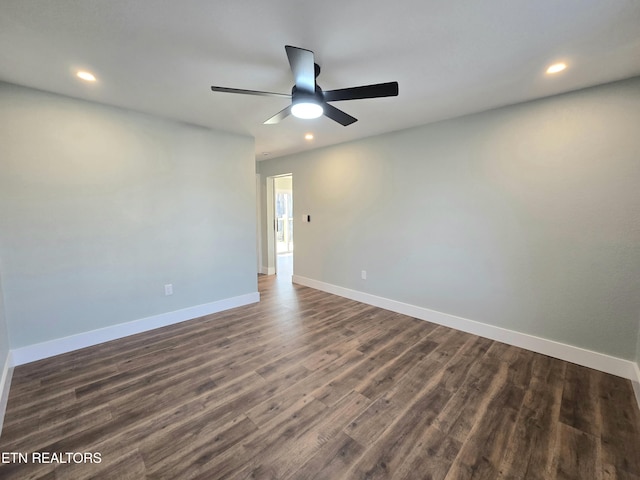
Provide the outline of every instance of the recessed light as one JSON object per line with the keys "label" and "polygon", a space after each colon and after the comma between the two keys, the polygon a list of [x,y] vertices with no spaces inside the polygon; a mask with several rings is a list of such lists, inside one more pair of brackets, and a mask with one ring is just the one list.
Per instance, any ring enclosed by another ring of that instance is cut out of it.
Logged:
{"label": "recessed light", "polygon": [[307,140],[312,140],[314,139],[314,135],[310,133],[306,133],[308,134],[305,134],[304,138]]}
{"label": "recessed light", "polygon": [[548,67],[546,71],[547,74],[554,74],[562,71],[566,69],[567,65],[564,63],[557,63]]}
{"label": "recessed light", "polygon": [[266,152],[262,152],[262,155],[264,156],[268,156],[272,153],[270,152],[264,151]]}
{"label": "recessed light", "polygon": [[76,74],[77,77],[83,80],[90,82],[94,82],[96,81],[96,77],[91,73],[86,71],[78,71]]}

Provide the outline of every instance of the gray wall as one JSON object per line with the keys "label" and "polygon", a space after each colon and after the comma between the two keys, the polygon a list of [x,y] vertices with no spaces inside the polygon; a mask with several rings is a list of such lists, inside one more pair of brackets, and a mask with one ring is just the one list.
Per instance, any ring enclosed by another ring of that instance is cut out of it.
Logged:
{"label": "gray wall", "polygon": [[638,333],[636,351],[636,362],[640,368],[640,323],[639,321],[638,328]]}
{"label": "gray wall", "polygon": [[[9,344],[8,331],[5,312],[4,305],[4,297],[2,285],[2,274],[0,269],[0,378],[2,377],[2,373],[4,370],[10,348]],[[1,270],[2,262],[0,258],[0,268]],[[1,384],[0,388],[2,388]]]}
{"label": "gray wall", "polygon": [[[7,322],[12,349],[78,333],[257,291],[256,273],[255,168],[252,139],[214,131],[118,109],[0,83],[0,251]],[[165,297],[163,285],[172,282],[175,295]]]}
{"label": "gray wall", "polygon": [[[301,276],[628,359],[636,357],[640,303],[640,134],[640,78],[608,85],[273,160],[258,162],[262,176],[293,172],[295,232],[294,274]],[[301,223],[301,214],[311,214],[312,223]],[[361,269],[368,272],[368,280],[360,280]]]}

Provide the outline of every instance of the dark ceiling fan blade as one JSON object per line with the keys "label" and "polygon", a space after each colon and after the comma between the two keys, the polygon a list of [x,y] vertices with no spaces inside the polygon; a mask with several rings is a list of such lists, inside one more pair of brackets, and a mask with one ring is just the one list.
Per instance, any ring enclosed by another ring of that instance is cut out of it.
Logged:
{"label": "dark ceiling fan blade", "polygon": [[353,117],[331,105],[325,103],[323,106],[324,111],[324,115],[333,120],[339,123],[344,126],[347,126],[357,121],[357,119]]}
{"label": "dark ceiling fan blade", "polygon": [[295,80],[295,84],[298,91],[303,91],[309,93],[315,93],[315,72],[314,55],[312,51],[288,45],[285,48],[292,72]]}
{"label": "dark ceiling fan blade", "polygon": [[212,91],[229,93],[244,94],[260,96],[278,97],[291,98],[291,94],[285,94],[269,92],[258,91],[241,89],[231,88],[225,87],[211,86]]}
{"label": "dark ceiling fan blade", "polygon": [[283,120],[285,118],[290,115],[291,111],[291,106],[289,106],[279,112],[264,122],[262,123],[265,124],[276,124]]}
{"label": "dark ceiling fan blade", "polygon": [[361,99],[397,96],[398,94],[398,82],[388,82],[386,83],[374,84],[370,85],[325,91],[324,96],[325,101],[335,101]]}

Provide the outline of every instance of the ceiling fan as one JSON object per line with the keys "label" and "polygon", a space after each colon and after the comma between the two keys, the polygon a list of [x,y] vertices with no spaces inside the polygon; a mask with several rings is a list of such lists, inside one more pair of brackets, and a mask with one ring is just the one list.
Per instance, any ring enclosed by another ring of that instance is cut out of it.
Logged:
{"label": "ceiling fan", "polygon": [[325,91],[316,83],[316,79],[320,72],[320,66],[315,63],[313,51],[287,45],[285,48],[295,82],[291,94],[286,94],[213,86],[211,91],[262,96],[270,96],[290,98],[291,104],[264,122],[264,124],[276,124],[291,114],[299,118],[308,119],[317,118],[324,115],[346,127],[357,121],[357,119],[326,102],[394,96],[398,96],[398,82],[391,82]]}

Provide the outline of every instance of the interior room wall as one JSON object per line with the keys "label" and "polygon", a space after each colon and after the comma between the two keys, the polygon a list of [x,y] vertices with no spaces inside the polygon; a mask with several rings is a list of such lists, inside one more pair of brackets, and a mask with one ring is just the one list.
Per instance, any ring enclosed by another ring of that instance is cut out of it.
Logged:
{"label": "interior room wall", "polygon": [[[263,183],[267,176],[293,172],[294,178],[296,249],[294,253],[295,275],[591,350],[629,360],[636,357],[640,300],[640,194],[640,135],[640,77],[584,90],[258,163]],[[311,223],[301,223],[301,214],[311,214]],[[361,270],[367,270],[367,280],[361,279]]]}
{"label": "interior room wall", "polygon": [[4,298],[2,286],[2,262],[0,258],[0,433],[1,433],[8,399],[10,382],[12,375],[12,370],[11,359],[9,355],[10,349],[6,319],[4,308]]}
{"label": "interior room wall", "polygon": [[[253,138],[224,133],[115,108],[0,83],[0,226],[0,245],[7,325],[12,349],[195,306],[256,292],[256,183]],[[165,284],[173,284],[173,295],[165,296]]]}
{"label": "interior room wall", "polygon": [[636,349],[636,362],[638,366],[639,371],[640,373],[640,321],[639,319],[638,328],[638,333]]}
{"label": "interior room wall", "polygon": [[639,406],[640,408],[640,320],[639,318],[638,329],[638,335],[636,347],[635,364],[635,377],[632,382],[635,394]]}
{"label": "interior room wall", "polygon": [[277,177],[274,179],[274,183],[276,191],[292,192],[292,176],[283,176],[281,177]]}
{"label": "interior room wall", "polygon": [[[0,258],[0,379],[1,381],[3,373],[7,367],[8,356],[10,349],[7,325],[4,304],[4,295],[2,285],[2,262]],[[2,390],[2,383],[0,382],[0,394]]]}
{"label": "interior room wall", "polygon": [[256,256],[257,264],[256,266],[258,273],[263,273],[262,258],[262,232],[263,226],[262,213],[263,203],[262,198],[263,194],[260,179],[260,175],[256,173],[255,175],[256,189],[256,241]]}

